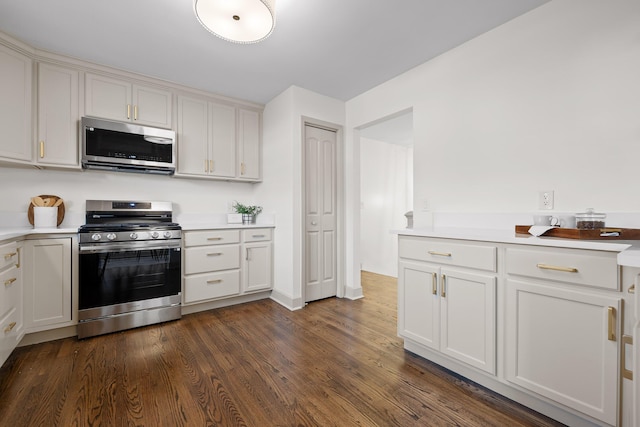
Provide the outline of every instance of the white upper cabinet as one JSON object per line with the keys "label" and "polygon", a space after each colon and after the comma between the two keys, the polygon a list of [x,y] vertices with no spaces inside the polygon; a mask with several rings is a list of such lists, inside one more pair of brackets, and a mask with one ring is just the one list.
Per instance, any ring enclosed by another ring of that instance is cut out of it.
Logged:
{"label": "white upper cabinet", "polygon": [[32,160],[31,138],[32,132],[32,60],[25,55],[0,45],[0,127],[2,131],[0,137],[0,158],[29,162]]}
{"label": "white upper cabinet", "polygon": [[179,95],[177,128],[178,138],[178,166],[176,175],[242,181],[260,181],[260,115],[258,111],[247,110],[205,99]]}
{"label": "white upper cabinet", "polygon": [[239,133],[238,144],[239,178],[250,180],[261,180],[261,155],[260,132],[260,113],[250,110],[238,109],[238,129]]}
{"label": "white upper cabinet", "polygon": [[121,121],[128,121],[156,127],[171,128],[172,93],[166,90],[133,84],[129,81],[116,79],[100,75],[87,73],[85,79],[85,115]]}
{"label": "white upper cabinet", "polygon": [[38,63],[38,121],[35,163],[42,166],[79,167],[78,140],[79,98],[79,71],[46,63]]}

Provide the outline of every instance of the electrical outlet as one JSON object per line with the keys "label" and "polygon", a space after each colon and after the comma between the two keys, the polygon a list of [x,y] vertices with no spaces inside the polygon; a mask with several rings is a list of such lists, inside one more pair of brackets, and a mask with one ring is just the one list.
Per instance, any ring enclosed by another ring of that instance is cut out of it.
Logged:
{"label": "electrical outlet", "polygon": [[554,191],[552,190],[547,190],[543,191],[539,191],[539,209],[550,210],[554,208]]}

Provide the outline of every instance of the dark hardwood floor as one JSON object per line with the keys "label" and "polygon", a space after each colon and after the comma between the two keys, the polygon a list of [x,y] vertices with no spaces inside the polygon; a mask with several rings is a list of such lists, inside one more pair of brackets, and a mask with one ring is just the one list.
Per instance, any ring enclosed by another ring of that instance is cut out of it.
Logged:
{"label": "dark hardwood floor", "polygon": [[121,332],[80,341],[71,338],[16,349],[0,371],[0,426],[399,426],[555,426],[559,424],[452,374],[442,368],[403,350],[402,342],[396,335],[396,279],[363,272],[364,299],[356,301],[332,298],[312,303],[302,310],[292,312],[270,300],[266,300],[185,316],[179,321]]}

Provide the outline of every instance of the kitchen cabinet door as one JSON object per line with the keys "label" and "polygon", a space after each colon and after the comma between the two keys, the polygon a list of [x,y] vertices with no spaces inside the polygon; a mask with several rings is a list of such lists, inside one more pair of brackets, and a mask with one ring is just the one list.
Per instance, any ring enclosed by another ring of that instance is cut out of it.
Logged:
{"label": "kitchen cabinet door", "polygon": [[201,176],[207,176],[210,170],[209,161],[210,156],[209,147],[209,138],[208,134],[209,124],[208,105],[207,101],[199,99],[179,96],[178,101],[178,121],[177,125],[178,149],[177,169],[176,174],[182,175]]}
{"label": "kitchen cabinet door", "polygon": [[26,162],[32,162],[32,60],[25,56],[4,46],[0,45],[0,127],[2,134],[0,141],[0,158],[11,161],[16,160]]}
{"label": "kitchen cabinet door", "polygon": [[210,117],[210,124],[211,164],[210,173],[212,176],[234,178],[236,175],[236,110],[234,107],[220,104],[209,103]]}
{"label": "kitchen cabinet door", "polygon": [[439,267],[423,263],[401,260],[399,264],[398,291],[398,335],[438,351],[440,347],[440,298],[438,292]]}
{"label": "kitchen cabinet door", "polygon": [[132,122],[144,125],[166,128],[171,128],[172,92],[158,88],[135,85],[127,81],[104,76],[87,73],[85,77],[85,115],[126,122]]}
{"label": "kitchen cabinet door", "polygon": [[45,239],[27,240],[24,244],[24,312],[25,328],[27,332],[35,332],[59,327],[72,321],[71,262],[71,238],[43,238]]}
{"label": "kitchen cabinet door", "polygon": [[238,122],[239,136],[238,134],[239,171],[238,178],[246,180],[259,181],[261,178],[261,166],[260,115],[258,112],[244,109],[238,109]]}
{"label": "kitchen cabinet door", "polygon": [[465,272],[442,267],[440,279],[441,315],[441,352],[492,374],[496,374],[496,276]]}
{"label": "kitchen cabinet door", "polygon": [[603,294],[572,290],[523,281],[509,280],[507,284],[506,341],[506,376],[508,381],[609,424],[615,426],[618,409],[618,351],[620,336],[619,317],[621,313],[621,299]]}
{"label": "kitchen cabinet door", "polygon": [[271,289],[273,282],[272,278],[273,274],[272,263],[272,245],[269,240],[268,242],[245,243],[243,247],[244,251],[244,255],[242,271],[243,279],[243,292],[249,292]]}
{"label": "kitchen cabinet door", "polygon": [[77,70],[60,67],[52,64],[40,63],[38,67],[38,134],[35,161],[38,165],[49,166],[67,166],[79,168],[78,137],[79,103],[78,95],[79,89],[79,74]]}

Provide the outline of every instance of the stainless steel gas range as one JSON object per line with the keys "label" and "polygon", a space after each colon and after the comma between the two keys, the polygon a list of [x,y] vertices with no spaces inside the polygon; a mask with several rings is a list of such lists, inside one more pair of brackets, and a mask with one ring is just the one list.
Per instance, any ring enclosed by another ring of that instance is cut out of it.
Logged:
{"label": "stainless steel gas range", "polygon": [[78,338],[83,338],[156,323],[179,319],[181,314],[181,227],[172,221],[172,202],[157,201],[87,200],[86,205],[86,224],[79,228],[79,311]]}

